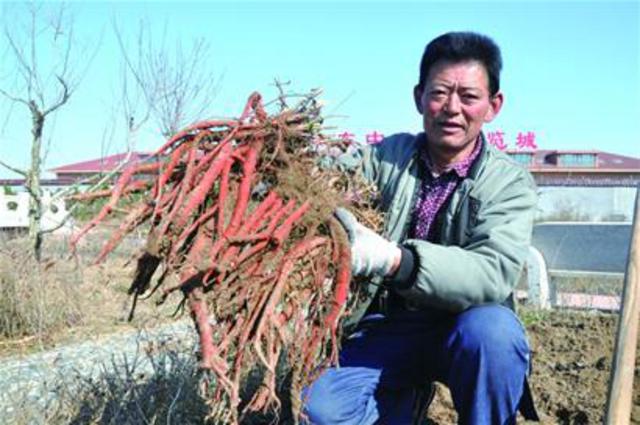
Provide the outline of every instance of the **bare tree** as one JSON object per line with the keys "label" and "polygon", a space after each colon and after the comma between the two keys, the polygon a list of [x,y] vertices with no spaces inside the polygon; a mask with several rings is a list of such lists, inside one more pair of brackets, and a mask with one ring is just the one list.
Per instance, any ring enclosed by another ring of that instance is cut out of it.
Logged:
{"label": "bare tree", "polygon": [[123,34],[114,22],[114,29],[128,73],[125,77],[124,92],[134,92],[131,88],[127,89],[127,81],[131,80],[136,89],[142,92],[147,108],[147,112],[155,121],[163,136],[168,137],[190,122],[201,117],[210,105],[217,89],[217,84],[210,65],[210,47],[203,38],[194,39],[188,49],[183,48],[182,42],[177,39],[174,50],[167,46],[167,25],[164,26],[163,33],[159,36],[154,36],[149,29],[150,25],[141,21],[134,47],[127,46]]}
{"label": "bare tree", "polygon": [[6,13],[3,31],[4,40],[7,46],[3,61],[3,68],[14,68],[9,75],[15,76],[12,81],[1,80],[0,94],[14,104],[21,105],[28,109],[31,121],[30,166],[26,169],[18,168],[0,161],[1,165],[25,178],[25,187],[30,195],[29,220],[29,239],[35,257],[40,259],[42,239],[45,232],[41,229],[41,220],[43,213],[43,196],[40,181],[42,163],[43,135],[45,124],[50,116],[67,103],[79,81],[78,72],[71,64],[73,41],[73,20],[63,5],[59,6],[53,14],[42,4],[34,2],[25,5],[27,19],[22,21],[18,13],[9,20]]}

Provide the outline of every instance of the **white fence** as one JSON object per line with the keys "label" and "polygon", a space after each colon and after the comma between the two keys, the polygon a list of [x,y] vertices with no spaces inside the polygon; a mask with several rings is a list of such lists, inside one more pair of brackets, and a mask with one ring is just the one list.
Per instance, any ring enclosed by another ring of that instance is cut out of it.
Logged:
{"label": "white fence", "polygon": [[[29,224],[29,194],[25,192],[9,195],[0,192],[0,228],[9,228],[13,229],[20,228],[27,228]],[[43,230],[49,230],[58,227],[68,214],[63,201],[61,200],[52,201],[52,195],[48,192],[44,192],[43,197],[43,215],[41,223]]]}

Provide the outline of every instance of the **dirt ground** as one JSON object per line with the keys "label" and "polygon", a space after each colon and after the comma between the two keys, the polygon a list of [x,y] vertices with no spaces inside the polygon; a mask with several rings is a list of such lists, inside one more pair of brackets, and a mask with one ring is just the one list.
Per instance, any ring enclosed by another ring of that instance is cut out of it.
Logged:
{"label": "dirt ground", "polygon": [[[604,415],[618,315],[609,314],[560,311],[540,313],[526,312],[520,314],[528,330],[532,349],[533,369],[530,381],[535,402],[543,424],[591,424],[602,423]],[[456,417],[448,391],[445,387],[439,386],[436,397],[429,411],[430,423],[440,425],[456,423]],[[636,359],[633,405],[631,424],[640,424],[640,390],[637,379],[640,372],[640,365]]]}

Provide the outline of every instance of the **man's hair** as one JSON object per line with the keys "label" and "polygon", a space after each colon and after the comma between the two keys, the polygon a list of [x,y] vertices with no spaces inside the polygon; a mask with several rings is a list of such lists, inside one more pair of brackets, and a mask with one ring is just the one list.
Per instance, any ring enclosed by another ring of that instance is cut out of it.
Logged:
{"label": "man's hair", "polygon": [[447,61],[455,63],[470,61],[478,61],[483,65],[488,75],[490,96],[495,95],[500,89],[500,74],[502,66],[502,60],[500,50],[496,43],[487,36],[472,32],[449,32],[434,39],[427,45],[421,60],[420,68],[419,87],[423,88],[431,68],[439,61]]}

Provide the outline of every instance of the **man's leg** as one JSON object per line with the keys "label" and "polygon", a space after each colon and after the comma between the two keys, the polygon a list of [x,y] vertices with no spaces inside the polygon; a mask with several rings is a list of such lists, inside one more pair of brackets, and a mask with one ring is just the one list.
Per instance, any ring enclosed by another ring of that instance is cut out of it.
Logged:
{"label": "man's leg", "polygon": [[445,357],[448,357],[448,371],[445,380],[451,390],[452,396],[461,424],[514,424],[520,399],[523,393],[524,381],[529,365],[530,352],[524,328],[511,310],[499,305],[488,305],[471,308],[458,315],[445,342]]}
{"label": "man's leg", "polygon": [[344,366],[339,368],[330,368],[318,378],[304,394],[305,412],[311,425],[362,425],[379,423],[390,424],[410,424],[412,403],[414,399],[415,393],[413,388],[400,389],[393,391],[379,389],[380,371],[375,369],[363,367],[348,367]]}
{"label": "man's leg", "polygon": [[362,425],[378,423],[387,425],[410,424],[413,404],[416,396],[415,387],[424,379],[424,351],[425,333],[423,324],[404,321],[389,321],[378,316],[378,318],[348,338],[341,352],[340,367],[328,369],[303,393],[304,410],[313,425],[338,425],[357,424]]}

